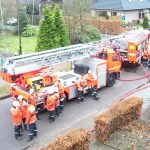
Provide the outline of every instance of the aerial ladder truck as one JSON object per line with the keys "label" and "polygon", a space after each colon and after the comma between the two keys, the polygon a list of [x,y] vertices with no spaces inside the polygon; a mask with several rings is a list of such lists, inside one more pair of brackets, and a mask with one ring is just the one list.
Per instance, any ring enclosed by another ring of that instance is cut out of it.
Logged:
{"label": "aerial ladder truck", "polygon": [[134,64],[141,63],[141,59],[143,55],[144,50],[147,44],[150,40],[150,31],[146,30],[132,30],[127,32],[126,32],[117,36],[114,36],[108,39],[100,41],[99,44],[100,52],[109,49],[107,48],[111,48],[115,50],[115,51],[119,51],[121,56],[122,63]]}
{"label": "aerial ladder truck", "polygon": [[[36,87],[36,91],[38,96],[37,99],[37,105],[41,110],[45,109],[46,100],[47,98],[49,89],[53,87],[58,79],[64,84],[65,88],[65,94],[68,101],[76,97],[77,97],[77,84],[76,86],[77,78],[82,74],[87,74],[88,70],[92,70],[95,78],[95,85],[97,89],[100,89],[101,87],[108,86],[110,87],[114,85],[117,78],[119,78],[121,65],[120,55],[118,53],[118,59],[114,59],[114,54],[115,54],[114,50],[110,49],[107,50],[107,59],[98,58],[97,55],[99,51],[99,48],[96,43],[90,43],[86,44],[81,44],[64,47],[51,50],[18,56],[11,57],[7,59],[5,63],[1,69],[1,75],[2,79],[10,83],[10,94],[15,97],[19,95],[23,95],[24,99],[28,100],[30,95],[29,90],[35,83]],[[55,67],[55,64],[60,64],[66,62],[72,62],[72,69],[68,72],[62,71],[64,72],[54,72],[52,67]],[[49,68],[49,72],[44,72]]]}

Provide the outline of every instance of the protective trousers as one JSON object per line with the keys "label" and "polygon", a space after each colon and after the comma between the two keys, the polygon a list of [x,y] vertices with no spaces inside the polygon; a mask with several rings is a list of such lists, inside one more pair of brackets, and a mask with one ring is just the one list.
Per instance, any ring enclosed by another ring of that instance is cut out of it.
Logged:
{"label": "protective trousers", "polygon": [[56,105],[56,116],[59,116],[60,112],[60,108],[59,110],[60,106],[59,104],[57,107]]}
{"label": "protective trousers", "polygon": [[54,123],[55,119],[55,110],[51,110],[53,111],[49,111],[49,117],[50,121],[53,121]]}
{"label": "protective trousers", "polygon": [[97,92],[95,87],[91,87],[90,90],[92,96],[96,99],[98,98]]}
{"label": "protective trousers", "polygon": [[33,124],[29,124],[29,139],[32,140],[33,138],[33,136],[37,136],[37,130],[36,123],[31,123]]}
{"label": "protective trousers", "polygon": [[64,103],[65,105],[64,97],[60,97],[60,103],[59,108],[61,112],[64,110]]}
{"label": "protective trousers", "polygon": [[21,126],[19,125],[15,125],[14,128],[15,137],[16,139],[21,135],[20,132]]}
{"label": "protective trousers", "polygon": [[24,118],[22,119],[23,123],[24,129],[27,130],[27,124],[25,124],[26,120],[26,118]]}
{"label": "protective trousers", "polygon": [[84,91],[78,91],[78,102],[84,101]]}

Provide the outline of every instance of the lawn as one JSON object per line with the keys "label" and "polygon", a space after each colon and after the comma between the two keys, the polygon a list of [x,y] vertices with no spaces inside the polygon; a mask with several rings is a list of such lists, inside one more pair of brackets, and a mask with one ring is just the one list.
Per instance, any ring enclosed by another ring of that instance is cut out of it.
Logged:
{"label": "lawn", "polygon": [[[0,35],[0,51],[3,51],[8,50],[8,52],[16,54],[14,53],[18,53],[19,47],[19,42],[18,37],[17,35],[7,34],[4,39],[1,33]],[[21,37],[22,45],[22,52],[25,53],[30,53],[35,52],[36,46],[36,42],[37,38],[35,37]]]}

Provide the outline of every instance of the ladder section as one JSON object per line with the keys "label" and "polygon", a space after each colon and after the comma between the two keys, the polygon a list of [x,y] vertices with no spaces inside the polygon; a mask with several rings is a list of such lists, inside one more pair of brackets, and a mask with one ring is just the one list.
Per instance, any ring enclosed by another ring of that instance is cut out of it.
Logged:
{"label": "ladder section", "polygon": [[15,56],[8,58],[7,58],[6,62],[3,66],[3,67],[7,67],[6,66],[14,63],[14,61],[21,60],[23,60],[27,58],[33,59],[35,57],[39,56],[40,58],[40,56],[52,53],[64,51],[70,50],[76,48],[80,48],[84,46],[84,44],[76,44],[78,45],[73,45],[65,47],[58,48],[44,51],[30,54],[27,54],[19,56]]}
{"label": "ladder section", "polygon": [[12,75],[16,74],[21,74],[26,72],[30,72],[33,71],[38,70],[45,67],[49,67],[53,65],[58,63],[62,63],[64,62],[77,60],[89,57],[92,55],[93,55],[97,54],[98,50],[98,49],[95,44],[90,43],[88,44],[83,44],[78,47],[77,47],[70,49],[70,48],[66,50],[62,51],[63,50],[59,51],[55,50],[55,51],[49,53],[45,53],[41,55],[37,55],[32,57],[28,57],[23,59],[14,60],[12,64],[7,66],[6,68],[8,73]]}

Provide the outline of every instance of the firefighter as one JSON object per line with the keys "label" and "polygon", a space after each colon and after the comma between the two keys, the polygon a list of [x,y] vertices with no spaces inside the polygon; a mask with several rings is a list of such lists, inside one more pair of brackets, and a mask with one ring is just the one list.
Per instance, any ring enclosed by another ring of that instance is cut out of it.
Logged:
{"label": "firefighter", "polygon": [[[20,104],[20,109],[22,113],[22,122],[25,130],[27,130],[27,125],[25,123],[26,118],[27,106],[27,101],[23,99],[23,96],[21,95],[19,95],[18,98],[17,98]],[[22,130],[22,125],[21,128]]]}
{"label": "firefighter", "polygon": [[36,111],[35,106],[32,105],[30,101],[28,102],[28,106],[26,114],[26,123],[28,126],[29,139],[26,141],[29,142],[32,140],[33,140],[33,136],[37,136],[37,131],[36,120],[37,122]]}
{"label": "firefighter", "polygon": [[37,94],[34,90],[33,87],[31,90],[30,88],[29,94],[30,92],[29,100],[31,103],[36,109],[36,115],[38,120],[40,120],[39,116],[37,115],[39,114],[38,111],[39,111],[36,104],[37,104]]}
{"label": "firefighter", "polygon": [[29,94],[30,92],[29,101],[30,101],[32,105],[36,107],[36,99],[37,97],[35,92],[34,89],[30,89]]}
{"label": "firefighter", "polygon": [[46,106],[47,110],[49,113],[49,115],[50,123],[55,121],[55,101],[54,90],[51,88],[48,92],[49,94],[46,101]]}
{"label": "firefighter", "polygon": [[55,101],[55,110],[56,116],[59,116],[60,112],[60,104],[59,95],[58,88],[56,87],[54,87],[54,91]]}
{"label": "firefighter", "polygon": [[20,109],[21,107],[22,116],[23,114],[22,119],[24,128],[27,132],[28,129],[27,128],[26,120],[27,106],[27,101],[23,99],[22,102]]}
{"label": "firefighter", "polygon": [[77,83],[78,97],[78,103],[85,101],[84,100],[84,90],[86,86],[86,80],[85,80],[83,75],[81,75],[80,79],[78,79]]}
{"label": "firefighter", "polygon": [[10,110],[11,115],[12,119],[12,122],[14,126],[15,138],[17,140],[21,140],[20,135],[21,137],[20,130],[22,128],[20,128],[22,124],[22,114],[20,110],[20,103],[18,101],[14,101]]}
{"label": "firefighter", "polygon": [[144,67],[147,67],[148,63],[148,58],[149,54],[148,56],[148,51],[146,47],[143,53],[142,60],[142,62]]}
{"label": "firefighter", "polygon": [[65,93],[64,86],[59,79],[57,83],[56,84],[57,89],[58,87],[59,92],[60,106],[60,112],[63,112],[64,108],[65,100]]}
{"label": "firefighter", "polygon": [[88,89],[90,90],[91,94],[94,98],[96,100],[100,99],[99,98],[97,94],[96,87],[95,89],[95,84],[94,77],[91,70],[89,70],[85,78],[87,83]]}

